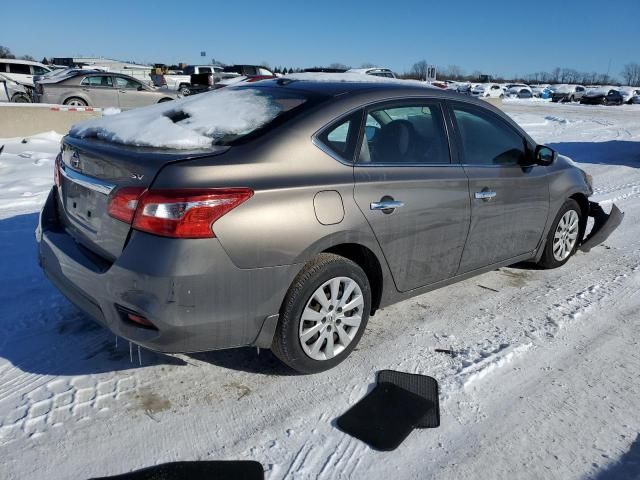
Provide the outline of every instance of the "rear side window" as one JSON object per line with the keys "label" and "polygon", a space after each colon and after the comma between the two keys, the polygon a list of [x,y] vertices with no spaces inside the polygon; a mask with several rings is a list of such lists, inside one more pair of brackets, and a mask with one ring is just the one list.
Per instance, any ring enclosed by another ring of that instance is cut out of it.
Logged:
{"label": "rear side window", "polygon": [[322,144],[341,159],[351,163],[353,160],[356,142],[362,116],[362,112],[357,112],[345,118],[342,118],[326,128],[319,134],[318,138]]}
{"label": "rear side window", "polygon": [[465,164],[495,166],[508,166],[517,165],[525,158],[526,152],[525,139],[501,120],[476,108],[463,106],[454,106],[453,111],[462,143]]}
{"label": "rear side window", "polygon": [[441,110],[439,104],[418,105],[414,105],[375,109],[368,111],[365,129],[365,133],[358,159],[358,163],[365,164],[409,164],[413,165],[450,163],[448,143]]}
{"label": "rear side window", "polygon": [[21,64],[16,64],[10,63],[9,66],[9,73],[18,74],[24,74],[29,75],[31,74],[30,67],[29,65]]}
{"label": "rear side window", "polygon": [[101,75],[95,76],[86,77],[81,81],[81,85],[87,86],[98,87],[112,87],[112,77],[107,75]]}

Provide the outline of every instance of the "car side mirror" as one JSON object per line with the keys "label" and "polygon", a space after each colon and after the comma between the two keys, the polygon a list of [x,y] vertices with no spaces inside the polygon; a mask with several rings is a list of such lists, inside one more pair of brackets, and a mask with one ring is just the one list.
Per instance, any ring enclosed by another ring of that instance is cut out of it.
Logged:
{"label": "car side mirror", "polygon": [[556,151],[546,146],[542,145],[538,145],[535,150],[534,159],[535,164],[544,166],[548,166],[552,164],[556,160],[558,155]]}

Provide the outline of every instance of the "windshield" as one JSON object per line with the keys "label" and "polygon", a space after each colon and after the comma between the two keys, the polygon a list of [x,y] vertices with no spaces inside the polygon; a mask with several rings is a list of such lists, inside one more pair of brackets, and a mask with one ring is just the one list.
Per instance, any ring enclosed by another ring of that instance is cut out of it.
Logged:
{"label": "windshield", "polygon": [[251,88],[243,87],[222,89],[148,107],[138,109],[78,124],[71,129],[70,135],[81,138],[96,138],[115,143],[138,146],[183,149],[205,148],[214,145],[229,145],[267,127],[277,118],[286,114],[287,118],[307,105],[309,98],[300,92],[274,88]]}

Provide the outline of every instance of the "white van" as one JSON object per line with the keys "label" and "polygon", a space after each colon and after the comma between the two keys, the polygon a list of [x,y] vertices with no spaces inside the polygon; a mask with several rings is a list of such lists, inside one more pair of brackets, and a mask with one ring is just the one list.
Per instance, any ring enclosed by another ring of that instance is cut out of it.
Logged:
{"label": "white van", "polygon": [[12,80],[24,84],[33,85],[33,75],[44,75],[52,69],[38,62],[24,60],[0,58],[0,73],[4,74]]}

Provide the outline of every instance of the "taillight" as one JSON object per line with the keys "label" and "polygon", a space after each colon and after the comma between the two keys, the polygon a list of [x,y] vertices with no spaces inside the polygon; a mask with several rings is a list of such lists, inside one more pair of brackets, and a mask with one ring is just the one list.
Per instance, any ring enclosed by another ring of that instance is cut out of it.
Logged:
{"label": "taillight", "polygon": [[133,221],[136,210],[141,196],[144,192],[146,188],[138,187],[125,187],[116,190],[109,201],[108,208],[108,214],[113,217],[126,223],[131,224]]}
{"label": "taillight", "polygon": [[253,196],[253,190],[246,188],[159,190],[146,190],[135,187],[125,187],[116,191],[109,203],[108,211],[111,216],[132,225],[134,229],[162,236],[181,238],[208,238],[215,237],[212,227],[213,223],[231,210]]}
{"label": "taillight", "polygon": [[56,156],[55,160],[54,169],[54,183],[56,187],[60,187],[61,185],[60,171],[61,165],[61,159],[62,153],[60,153]]}
{"label": "taillight", "polygon": [[209,86],[213,86],[214,84],[214,78],[212,74],[208,75],[208,84]]}

